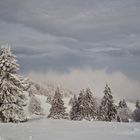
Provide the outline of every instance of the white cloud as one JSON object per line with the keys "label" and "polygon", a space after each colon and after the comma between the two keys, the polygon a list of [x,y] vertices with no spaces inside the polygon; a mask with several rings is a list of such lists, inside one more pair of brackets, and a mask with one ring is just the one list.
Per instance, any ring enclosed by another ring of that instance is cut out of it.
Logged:
{"label": "white cloud", "polygon": [[49,72],[45,74],[37,74],[33,72],[29,74],[29,77],[34,80],[38,82],[45,83],[54,83],[65,87],[69,89],[70,89],[78,94],[81,89],[89,87],[92,89],[96,96],[102,97],[103,96],[103,92],[106,82],[110,86],[114,95],[116,99],[120,99],[124,98],[128,100],[133,102],[140,98],[139,92],[140,90],[140,85],[138,82],[131,79],[130,79],[120,72],[115,72],[110,74],[104,71],[87,69],[83,70],[77,69],[73,70],[72,69],[69,73],[65,73],[61,74],[56,72]]}

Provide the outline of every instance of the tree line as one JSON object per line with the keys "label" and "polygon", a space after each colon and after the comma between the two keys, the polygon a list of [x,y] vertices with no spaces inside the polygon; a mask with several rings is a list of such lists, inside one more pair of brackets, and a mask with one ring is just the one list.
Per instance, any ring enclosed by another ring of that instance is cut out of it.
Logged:
{"label": "tree line", "polygon": [[76,121],[77,120],[79,121],[84,120],[93,121],[91,120],[100,121],[108,121],[127,122],[134,121],[139,122],[140,120],[140,101],[137,101],[136,104],[136,109],[133,111],[129,108],[125,100],[125,99],[119,101],[118,105],[115,104],[114,101],[112,93],[110,87],[106,84],[104,91],[104,95],[99,104],[90,89],[88,88],[85,90],[81,90],[78,96],[78,97],[75,95],[70,99],[69,104],[71,107],[70,112],[68,113],[66,112],[66,108],[64,105],[63,97],[58,87],[53,98],[51,102],[49,103],[51,104],[50,113],[48,116],[48,118],[59,119],[67,119]]}

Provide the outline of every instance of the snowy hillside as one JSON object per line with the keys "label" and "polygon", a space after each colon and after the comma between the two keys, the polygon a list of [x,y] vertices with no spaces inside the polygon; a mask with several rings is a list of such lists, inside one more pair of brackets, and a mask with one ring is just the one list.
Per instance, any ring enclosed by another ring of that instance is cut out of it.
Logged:
{"label": "snowy hillside", "polygon": [[58,120],[54,120],[48,119],[46,117],[42,118],[37,118],[26,123],[18,124],[11,124],[13,123],[7,124],[1,124],[0,127],[0,132],[1,140],[139,140],[140,136],[140,124],[138,123],[117,123],[109,122],[111,123],[105,122],[95,122],[81,121],[73,122],[75,121]]}

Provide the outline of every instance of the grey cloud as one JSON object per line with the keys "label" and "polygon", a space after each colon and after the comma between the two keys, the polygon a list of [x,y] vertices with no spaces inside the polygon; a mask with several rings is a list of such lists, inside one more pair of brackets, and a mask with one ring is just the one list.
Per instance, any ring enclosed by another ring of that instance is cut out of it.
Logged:
{"label": "grey cloud", "polygon": [[[91,60],[89,58],[82,55],[78,55],[74,53],[68,52],[70,53],[67,53],[61,54],[56,57],[57,56],[52,56],[48,54],[46,54],[42,55],[42,54],[30,57],[26,56],[26,57],[22,55],[19,55],[18,59],[20,64],[21,64],[21,71],[23,72],[36,71],[40,72],[53,71],[58,71],[62,73],[65,72],[67,72],[73,68],[83,68],[89,66],[90,68],[90,62]],[[22,71],[23,70],[25,71]]]}
{"label": "grey cloud", "polygon": [[139,75],[140,66],[139,68],[140,57],[139,59],[140,37],[140,1],[138,0],[89,0],[39,0],[0,0],[0,41],[4,42],[8,41],[12,46],[13,51],[18,57],[22,71],[33,71],[31,70],[40,71],[57,70],[62,72],[67,71],[72,68],[81,68],[90,67],[94,69],[106,69],[110,72],[115,71],[121,71],[130,75]]}
{"label": "grey cloud", "polygon": [[111,50],[109,51],[102,51],[101,53],[109,55],[112,57],[120,57],[127,54],[126,53],[124,50]]}
{"label": "grey cloud", "polygon": [[33,28],[44,33],[48,33],[54,35],[61,36],[65,36],[82,40],[89,41],[95,41],[111,39],[114,37],[117,38],[121,37],[120,34],[124,35],[126,34],[130,34],[139,30],[138,25],[139,27],[140,21],[139,17],[140,9],[140,2],[137,0],[132,0],[134,1],[129,0],[117,1],[117,2],[109,0],[98,2],[95,0],[93,1],[89,0],[85,1],[81,0],[75,1],[66,0],[66,1],[62,0],[58,1],[56,0],[48,1],[50,0],[44,1],[45,0],[37,1],[28,0],[23,1],[19,0],[2,0],[0,3],[0,13],[1,19],[5,20],[5,21],[17,23],[25,25],[25,26]]}
{"label": "grey cloud", "polygon": [[132,50],[129,50],[129,52],[131,55],[140,57],[140,49],[136,49]]}

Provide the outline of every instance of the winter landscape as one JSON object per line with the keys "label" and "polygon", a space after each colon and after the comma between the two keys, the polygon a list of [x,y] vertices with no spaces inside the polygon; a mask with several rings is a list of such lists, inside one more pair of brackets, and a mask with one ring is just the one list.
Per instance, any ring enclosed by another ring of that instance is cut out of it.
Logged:
{"label": "winter landscape", "polygon": [[140,140],[140,39],[140,0],[102,0],[101,1],[95,0],[39,0],[0,0],[0,140],[94,140]]}

